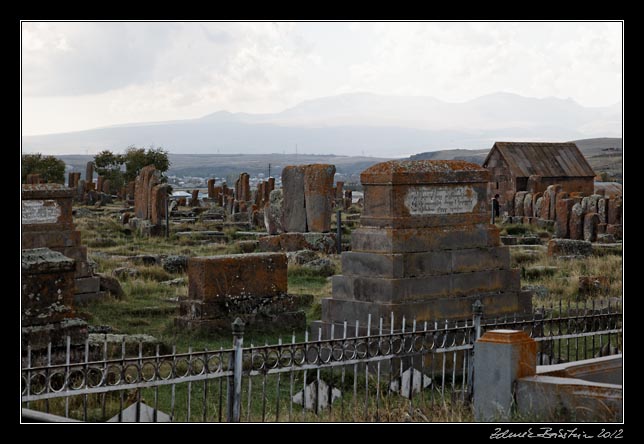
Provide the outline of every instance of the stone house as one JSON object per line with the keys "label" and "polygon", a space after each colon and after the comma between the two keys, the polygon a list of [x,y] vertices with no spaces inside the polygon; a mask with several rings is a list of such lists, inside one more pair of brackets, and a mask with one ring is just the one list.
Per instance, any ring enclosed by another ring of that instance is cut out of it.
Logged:
{"label": "stone house", "polygon": [[534,193],[544,192],[549,185],[560,184],[563,191],[570,193],[580,193],[587,196],[593,194],[595,173],[575,143],[496,142],[485,159],[483,166],[491,172],[491,180],[488,186],[489,198],[498,193],[502,204],[513,197],[516,192],[523,191]]}

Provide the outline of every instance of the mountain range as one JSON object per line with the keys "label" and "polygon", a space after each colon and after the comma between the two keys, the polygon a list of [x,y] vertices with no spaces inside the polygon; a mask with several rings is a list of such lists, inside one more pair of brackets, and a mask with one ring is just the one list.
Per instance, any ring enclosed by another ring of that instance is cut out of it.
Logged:
{"label": "mountain range", "polygon": [[163,147],[175,154],[258,154],[281,153],[355,155],[396,158],[443,149],[489,149],[495,141],[564,141],[597,137],[622,137],[622,102],[608,107],[584,107],[570,99],[525,97],[509,93],[497,93],[458,103],[445,102],[431,97],[390,96],[367,93],[353,93],[305,101],[281,112],[257,114],[220,111],[196,119],[126,124],[75,132],[22,137],[22,151],[50,154],[85,154],[107,149],[119,152],[130,145]]}

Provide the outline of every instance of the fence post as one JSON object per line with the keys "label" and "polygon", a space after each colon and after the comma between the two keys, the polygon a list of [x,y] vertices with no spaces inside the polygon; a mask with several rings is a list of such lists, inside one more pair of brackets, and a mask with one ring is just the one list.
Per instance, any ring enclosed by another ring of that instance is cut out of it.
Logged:
{"label": "fence post", "polygon": [[229,386],[227,405],[228,409],[228,422],[240,422],[241,408],[241,395],[242,373],[242,366],[244,323],[238,316],[232,324],[233,336],[233,359],[231,363],[233,372],[232,380]]}
{"label": "fence post", "polygon": [[[473,316],[474,338],[472,345],[481,337],[481,320],[483,312],[483,305],[479,298],[472,304]],[[468,394],[471,400],[473,393],[473,384],[474,352],[474,348],[469,350],[468,369]]]}
{"label": "fence post", "polygon": [[473,312],[473,320],[475,332],[475,341],[481,337],[481,320],[483,312],[483,305],[479,298],[472,304]]}
{"label": "fence post", "polygon": [[336,234],[337,248],[337,254],[341,254],[342,252],[342,226],[341,213],[342,213],[341,209],[338,209],[337,212]]}

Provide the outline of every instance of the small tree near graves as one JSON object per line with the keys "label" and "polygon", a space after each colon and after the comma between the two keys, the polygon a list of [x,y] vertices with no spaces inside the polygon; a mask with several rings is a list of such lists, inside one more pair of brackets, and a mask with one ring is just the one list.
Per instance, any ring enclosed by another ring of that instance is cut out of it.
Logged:
{"label": "small tree near graves", "polygon": [[63,184],[65,180],[65,163],[54,156],[44,156],[40,153],[22,155],[21,161],[21,174],[22,182],[25,183],[28,174],[39,174],[42,179],[49,183],[59,183]]}

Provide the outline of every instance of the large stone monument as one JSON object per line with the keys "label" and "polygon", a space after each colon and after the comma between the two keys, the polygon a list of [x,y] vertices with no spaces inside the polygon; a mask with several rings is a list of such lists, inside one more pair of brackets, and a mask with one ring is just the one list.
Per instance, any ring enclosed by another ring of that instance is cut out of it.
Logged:
{"label": "large stone monument", "polygon": [[353,232],[351,237],[352,251],[342,253],[342,275],[333,276],[333,296],[322,300],[322,321],[313,324],[313,330],[323,326],[328,336],[327,327],[336,322],[335,332],[340,332],[343,321],[366,323],[370,313],[374,320],[382,317],[387,324],[393,311],[395,318],[395,328],[399,328],[402,317],[419,321],[471,319],[473,302],[480,299],[484,305],[486,317],[529,311],[531,307],[531,294],[520,290],[519,271],[510,269],[509,247],[501,246],[498,228],[490,224],[487,197],[488,170],[475,164],[461,161],[390,161],[375,165],[362,172],[361,181],[364,188],[364,207],[360,228]]}
{"label": "large stone monument", "polygon": [[106,296],[100,289],[100,280],[98,276],[94,276],[87,259],[87,248],[81,245],[81,239],[80,232],[74,228],[72,214],[72,200],[76,191],[61,184],[39,184],[35,185],[22,185],[22,204],[21,218],[22,233],[21,240],[23,249],[46,248],[59,252],[75,261],[75,302],[83,302]]}

